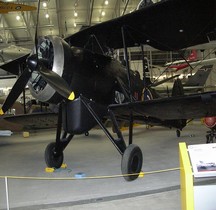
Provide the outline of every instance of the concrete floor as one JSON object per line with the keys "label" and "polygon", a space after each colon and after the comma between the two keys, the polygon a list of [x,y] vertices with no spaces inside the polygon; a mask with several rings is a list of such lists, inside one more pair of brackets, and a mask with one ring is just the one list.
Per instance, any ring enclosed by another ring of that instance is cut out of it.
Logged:
{"label": "concrete floor", "polygon": [[[55,139],[55,130],[49,130],[31,132],[29,138],[23,138],[21,133],[14,134],[10,137],[0,137],[0,158],[1,162],[0,167],[0,209],[6,209],[5,176],[16,176],[15,179],[8,178],[9,200],[10,209],[47,209],[58,210],[62,209],[66,210],[73,209],[131,209],[136,208],[152,210],[166,209],[167,210],[176,210],[180,209],[179,170],[172,171],[147,175],[132,182],[126,182],[123,177],[113,178],[94,179],[58,180],[51,180],[54,178],[74,178],[77,173],[85,173],[86,177],[92,177],[116,175],[121,174],[121,157],[115,148],[100,129],[93,129],[88,137],[81,135],[74,138],[64,152],[67,169],[60,169],[52,173],[45,172],[44,150],[47,144]],[[147,172],[168,169],[179,168],[178,142],[185,142],[188,144],[196,144],[205,143],[205,135],[207,128],[198,122],[187,126],[182,133],[181,137],[177,138],[174,130],[158,127],[153,127],[147,130],[145,126],[139,126],[134,129],[134,143],[140,146],[143,152],[144,161],[142,171]],[[29,179],[16,179],[21,177],[36,177]],[[38,177],[47,178],[47,180],[38,180]],[[127,131],[123,131],[127,140]]]}

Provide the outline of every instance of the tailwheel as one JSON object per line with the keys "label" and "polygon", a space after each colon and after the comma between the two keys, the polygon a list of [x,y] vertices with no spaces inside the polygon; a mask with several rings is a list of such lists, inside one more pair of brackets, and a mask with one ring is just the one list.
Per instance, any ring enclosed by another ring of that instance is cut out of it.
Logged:
{"label": "tailwheel", "polygon": [[176,134],[178,138],[179,137],[181,136],[181,132],[178,128],[178,130],[176,130]]}
{"label": "tailwheel", "polygon": [[[140,172],[142,167],[143,159],[142,152],[140,148],[136,145],[134,144],[130,144],[126,149],[122,157],[121,167],[122,173],[123,174],[126,181],[132,181],[138,178]],[[128,176],[125,174],[136,174],[134,175],[128,175]]]}
{"label": "tailwheel", "polygon": [[213,143],[213,136],[210,134],[206,136],[206,140],[207,139],[206,143]]}
{"label": "tailwheel", "polygon": [[55,149],[56,143],[53,142],[53,143],[48,144],[45,151],[45,161],[48,167],[55,168],[60,168],[63,162],[64,156],[62,151],[60,154],[55,154]]}

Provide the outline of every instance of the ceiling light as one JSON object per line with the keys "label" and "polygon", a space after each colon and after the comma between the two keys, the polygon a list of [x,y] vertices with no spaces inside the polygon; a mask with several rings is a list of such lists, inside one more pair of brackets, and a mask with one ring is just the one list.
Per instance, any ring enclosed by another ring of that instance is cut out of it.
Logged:
{"label": "ceiling light", "polygon": [[46,8],[47,7],[47,3],[45,2],[43,2],[43,7]]}
{"label": "ceiling light", "polygon": [[78,15],[78,14],[75,10],[74,12],[74,16],[77,17]]}
{"label": "ceiling light", "polygon": [[74,27],[78,26],[77,25],[74,21]]}
{"label": "ceiling light", "polygon": [[45,14],[45,16],[48,20],[49,17],[49,14],[47,14],[49,13]]}
{"label": "ceiling light", "polygon": [[105,5],[108,5],[109,3],[109,1],[107,0],[105,1]]}
{"label": "ceiling light", "polygon": [[17,22],[18,21],[20,20],[20,16],[18,14],[16,17]]}
{"label": "ceiling light", "polygon": [[105,16],[105,11],[102,11],[101,14],[103,16]]}

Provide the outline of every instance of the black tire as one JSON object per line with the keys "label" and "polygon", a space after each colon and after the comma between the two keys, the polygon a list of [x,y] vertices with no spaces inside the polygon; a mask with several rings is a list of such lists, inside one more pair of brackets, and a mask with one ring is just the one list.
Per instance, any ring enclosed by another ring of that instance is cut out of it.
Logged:
{"label": "black tire", "polygon": [[181,136],[181,131],[180,130],[176,130],[176,134],[178,138],[179,137]]}
{"label": "black tire", "polygon": [[206,142],[207,144],[210,143],[210,136],[208,135],[206,135]]}
{"label": "black tire", "polygon": [[56,155],[54,154],[55,148],[56,143],[53,142],[53,143],[48,144],[45,150],[45,161],[48,167],[55,168],[60,168],[63,162],[64,156],[62,151],[60,154]]}
{"label": "black tire", "polygon": [[210,137],[209,143],[213,143],[213,136],[211,134]]}
{"label": "black tire", "polygon": [[124,176],[125,180],[128,181],[132,181],[138,178],[140,172],[142,167],[143,159],[142,152],[140,148],[136,145],[134,144],[130,144],[126,149],[122,157],[121,167],[122,173],[123,175],[130,174],[135,174],[137,175],[132,175]]}

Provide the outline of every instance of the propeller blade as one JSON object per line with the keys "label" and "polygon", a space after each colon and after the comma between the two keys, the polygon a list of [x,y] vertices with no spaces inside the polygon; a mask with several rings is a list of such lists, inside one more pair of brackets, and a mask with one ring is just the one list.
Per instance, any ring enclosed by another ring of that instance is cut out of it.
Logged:
{"label": "propeller blade", "polygon": [[40,66],[38,70],[40,74],[52,88],[56,90],[60,95],[69,100],[73,100],[75,99],[75,95],[73,91],[70,88],[66,81],[56,73],[50,70],[49,70],[42,65],[44,64],[40,64]]}
{"label": "propeller blade", "polygon": [[20,63],[24,63],[29,55],[30,54],[25,54],[27,55],[24,55],[11,61],[5,63],[1,65],[0,64],[0,68],[15,75],[19,75]]}
{"label": "propeller blade", "polygon": [[40,0],[38,2],[37,17],[36,22],[35,37],[35,47],[37,58],[38,60],[38,31],[39,19],[40,5]]}
{"label": "propeller blade", "polygon": [[28,68],[25,68],[24,72],[21,75],[17,80],[10,92],[5,101],[1,109],[0,110],[0,115],[4,115],[3,114],[10,109],[17,99],[24,89],[31,75],[31,70],[30,72]]}

